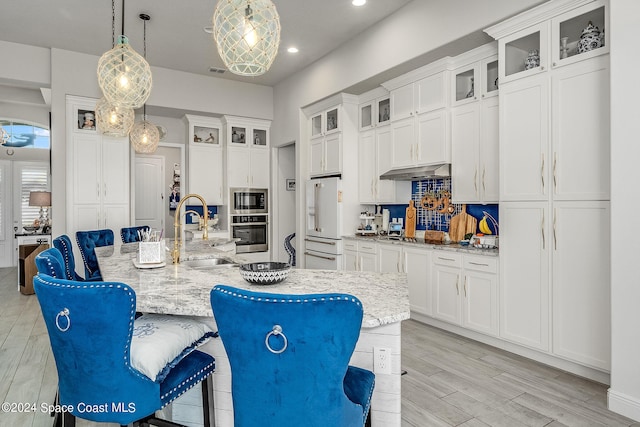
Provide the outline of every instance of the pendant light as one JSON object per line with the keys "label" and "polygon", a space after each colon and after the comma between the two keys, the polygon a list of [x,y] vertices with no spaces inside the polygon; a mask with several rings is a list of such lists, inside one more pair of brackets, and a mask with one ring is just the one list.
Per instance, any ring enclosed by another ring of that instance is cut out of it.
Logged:
{"label": "pendant light", "polygon": [[[127,38],[124,34],[125,0],[122,0],[122,34],[118,38],[117,44],[110,50],[104,53],[99,60],[97,69],[98,83],[106,99],[112,104],[119,107],[138,108],[142,106],[149,97],[152,85],[152,77],[149,65],[145,59],[136,52],[130,45]],[[112,31],[115,32],[115,8],[112,0]]]}
{"label": "pendant light", "polygon": [[133,125],[135,118],[134,110],[131,108],[123,107],[119,107],[112,104],[103,96],[97,103],[95,112],[97,129],[104,135],[114,137],[123,137],[128,135]]}
{"label": "pendant light", "polygon": [[[159,141],[159,132],[157,126],[147,120],[146,113],[146,102],[143,106],[143,120],[134,124],[130,133],[130,141],[134,148],[136,153],[152,153],[156,151]],[[139,17],[143,20],[144,26],[144,36],[143,40],[144,50],[144,57],[146,60],[146,22],[150,20],[150,16],[147,14],[140,14]]]}
{"label": "pendant light", "polygon": [[246,76],[258,76],[264,74],[271,66],[277,54],[280,41],[280,27],[279,16],[275,6],[271,0],[219,0],[213,15],[213,33],[219,54],[228,69],[234,74]]}

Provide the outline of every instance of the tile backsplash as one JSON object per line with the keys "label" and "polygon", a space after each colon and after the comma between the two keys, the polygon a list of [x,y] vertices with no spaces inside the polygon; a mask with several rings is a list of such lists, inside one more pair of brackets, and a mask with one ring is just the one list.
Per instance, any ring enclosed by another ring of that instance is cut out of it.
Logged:
{"label": "tile backsplash", "polygon": [[[462,204],[452,204],[453,208],[453,213],[441,213],[436,210],[428,210],[423,207],[421,201],[425,194],[430,194],[440,197],[445,193],[452,194],[451,178],[428,179],[412,182],[411,201],[412,199],[417,210],[417,217],[416,230],[431,230],[448,231],[451,217],[462,212]],[[479,220],[483,218],[483,211],[487,212],[491,215],[499,222],[498,213],[498,204],[492,204],[482,205],[480,204],[468,204],[466,207],[467,213],[475,217]],[[382,208],[390,210],[390,219],[397,218],[405,218],[406,210],[408,206],[408,200],[407,204],[393,205],[382,205]]]}

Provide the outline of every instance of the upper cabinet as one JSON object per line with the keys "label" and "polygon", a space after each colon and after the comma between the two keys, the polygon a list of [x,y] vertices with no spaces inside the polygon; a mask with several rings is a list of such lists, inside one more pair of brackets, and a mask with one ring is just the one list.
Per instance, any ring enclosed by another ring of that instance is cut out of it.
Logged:
{"label": "upper cabinet", "polygon": [[[357,137],[358,101],[356,96],[345,94],[339,94],[303,109],[309,120],[309,176],[314,177],[343,174],[343,162],[344,152],[343,141],[355,141]],[[357,144],[349,145],[349,149],[353,149],[354,155],[357,151]]]}
{"label": "upper cabinet", "polygon": [[449,117],[447,107],[449,107],[449,87],[450,69],[449,57],[413,71],[383,84],[390,92],[391,126],[391,169],[446,163],[451,163],[451,151]]}
{"label": "upper cabinet", "polygon": [[591,0],[577,1],[561,0],[543,4],[524,14],[519,15],[502,23],[487,29],[487,33],[498,40],[500,61],[499,74],[499,82],[504,83],[539,73],[547,70],[608,53],[609,47],[605,37],[605,32],[608,26],[608,9],[606,0]]}
{"label": "upper cabinet", "polygon": [[270,188],[270,166],[269,139],[270,121],[231,116],[224,116],[222,120],[226,141],[227,187],[254,188]]}
{"label": "upper cabinet", "polygon": [[372,100],[369,100],[361,104],[359,108],[359,130],[363,131],[375,128],[381,126],[385,126],[389,124],[391,119],[390,106],[390,98],[387,92],[383,90],[379,91],[384,94]]}
{"label": "upper cabinet", "polygon": [[187,126],[187,136],[188,140],[187,153],[187,192],[201,195],[209,205],[223,205],[225,200],[224,181],[224,170],[223,133],[221,120],[217,118],[189,115],[185,115],[184,119]]}
{"label": "upper cabinet", "polygon": [[455,68],[452,73],[451,84],[451,106],[454,107],[483,99],[497,95],[499,86],[498,65],[497,44],[493,42],[463,54],[453,59]]}

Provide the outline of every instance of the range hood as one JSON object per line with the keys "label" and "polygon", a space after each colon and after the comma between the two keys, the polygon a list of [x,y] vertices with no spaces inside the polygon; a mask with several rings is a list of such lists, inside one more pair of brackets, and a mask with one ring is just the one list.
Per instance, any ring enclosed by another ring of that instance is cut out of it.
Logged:
{"label": "range hood", "polygon": [[417,180],[429,178],[435,178],[450,177],[450,164],[437,164],[435,165],[413,167],[398,169],[393,169],[386,172],[380,176],[380,179],[391,180]]}

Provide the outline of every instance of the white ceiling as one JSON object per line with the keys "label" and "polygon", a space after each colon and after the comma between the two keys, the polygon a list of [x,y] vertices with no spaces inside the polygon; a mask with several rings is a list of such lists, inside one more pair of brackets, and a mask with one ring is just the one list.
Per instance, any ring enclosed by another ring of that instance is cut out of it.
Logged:
{"label": "white ceiling", "polygon": [[[134,49],[143,54],[143,23],[138,14],[145,13],[152,17],[147,24],[147,61],[153,66],[272,86],[317,60],[366,29],[407,4],[411,0],[371,0],[363,7],[353,7],[350,0],[274,0],[282,24],[280,52],[270,70],[261,77],[242,77],[234,75],[228,71],[221,75],[208,72],[210,67],[224,68],[210,35],[203,28],[211,25],[211,19],[217,0],[127,0],[125,4],[125,33]],[[100,56],[112,46],[112,2],[108,0],[1,0],[5,5],[0,16],[0,39],[7,41],[49,48],[58,48]],[[116,38],[121,32],[122,0],[115,0]],[[285,49],[294,44],[301,51],[295,55],[289,54]]]}

